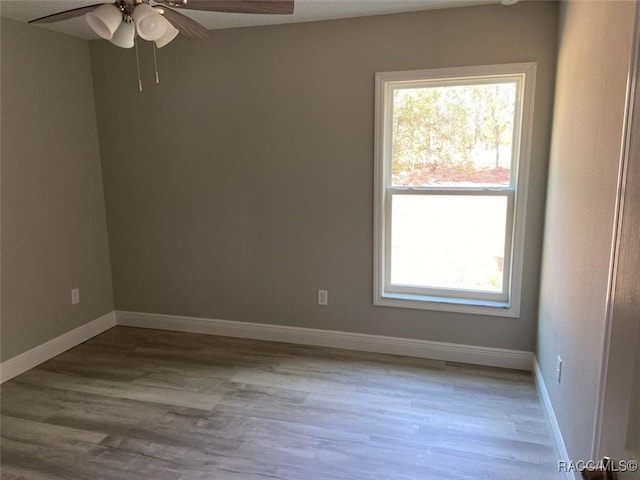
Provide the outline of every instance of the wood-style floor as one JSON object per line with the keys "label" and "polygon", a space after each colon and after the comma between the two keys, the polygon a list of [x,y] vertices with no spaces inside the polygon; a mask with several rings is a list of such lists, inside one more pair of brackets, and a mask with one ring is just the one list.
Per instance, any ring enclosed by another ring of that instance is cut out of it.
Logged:
{"label": "wood-style floor", "polygon": [[172,332],[117,327],[1,385],[1,445],[2,479],[235,480],[322,480],[559,479],[551,441],[531,376],[527,373],[408,358],[295,345]]}

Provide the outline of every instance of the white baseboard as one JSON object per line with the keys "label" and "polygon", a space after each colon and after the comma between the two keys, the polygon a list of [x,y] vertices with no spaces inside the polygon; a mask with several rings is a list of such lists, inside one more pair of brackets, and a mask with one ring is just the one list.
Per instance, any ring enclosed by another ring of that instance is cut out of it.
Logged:
{"label": "white baseboard", "polygon": [[277,325],[157,314],[117,311],[117,324],[124,326],[177,331],[283,342],[407,356],[531,371],[533,352],[512,350],[393,337]]}
{"label": "white baseboard", "polygon": [[25,352],[10,359],[0,364],[0,384],[68,350],[113,327],[116,325],[116,317],[115,312],[110,312],[88,323]]}
{"label": "white baseboard", "polygon": [[[555,414],[548,391],[537,360],[534,355],[533,360],[533,371],[535,383],[539,394],[548,424],[552,430],[553,440],[559,457],[558,460],[570,463],[570,458],[565,445],[556,415]],[[581,478],[578,473],[566,472],[566,480],[576,480]]]}

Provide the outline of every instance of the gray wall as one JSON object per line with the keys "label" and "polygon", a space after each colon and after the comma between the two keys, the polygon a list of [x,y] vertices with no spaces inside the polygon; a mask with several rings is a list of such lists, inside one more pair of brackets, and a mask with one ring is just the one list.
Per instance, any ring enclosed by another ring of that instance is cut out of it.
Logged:
{"label": "gray wall", "polygon": [[[52,339],[113,310],[112,289],[98,142],[88,46],[87,42],[3,18],[1,26],[1,138],[2,174],[1,197],[1,294],[1,360],[5,360]],[[81,303],[71,306],[70,293],[71,288],[80,288]]]}
{"label": "gray wall", "polygon": [[[535,338],[542,222],[555,64],[557,5],[552,2],[525,2],[512,7],[497,5],[292,25],[216,31],[210,40],[198,42],[176,41],[158,52],[161,85],[152,85],[151,47],[144,41],[141,52],[145,91],[138,94],[134,51],[124,51],[103,41],[90,42],[104,179],[116,309],[123,310],[302,326],[533,351]],[[519,319],[487,317],[372,306],[373,153],[374,72],[530,61],[538,62],[529,208],[527,216],[522,315]],[[316,301],[317,288],[329,289],[329,307],[319,307]]]}
{"label": "gray wall", "polygon": [[[632,40],[634,2],[575,2],[564,3],[560,26],[559,51],[544,244],[543,267],[541,287],[537,356],[571,459],[590,459],[604,337],[605,312],[623,121],[628,64]],[[555,377],[555,361],[557,354],[563,358],[562,384],[558,384]]]}

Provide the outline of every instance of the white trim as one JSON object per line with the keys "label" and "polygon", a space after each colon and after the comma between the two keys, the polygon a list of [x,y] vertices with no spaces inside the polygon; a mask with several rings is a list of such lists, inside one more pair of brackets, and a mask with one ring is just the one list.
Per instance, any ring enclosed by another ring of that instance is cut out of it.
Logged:
{"label": "white trim", "polygon": [[51,359],[60,354],[115,326],[116,324],[116,315],[113,311],[79,327],[5,361],[0,364],[0,383],[3,383],[46,361]]}
{"label": "white trim", "polygon": [[[556,450],[559,457],[558,460],[567,462],[568,465],[571,460],[568,453],[563,439],[561,430],[559,426],[543,376],[535,355],[533,356],[533,371],[536,388],[540,397],[547,422],[551,429]],[[578,473],[566,472],[566,480],[575,480],[580,478]]]}
{"label": "white trim", "polygon": [[445,312],[465,313],[476,315],[488,315],[498,317],[506,317],[517,318],[520,314],[511,310],[508,303],[504,303],[481,300],[461,299],[438,297],[431,297],[423,295],[398,294],[388,292],[384,296],[380,295],[374,299],[374,305],[403,308],[433,310]]}
{"label": "white trim", "polygon": [[533,352],[412,339],[337,331],[235,321],[121,311],[116,311],[117,324],[123,326],[146,328],[275,341],[398,355],[523,370],[531,371]]}
{"label": "white trim", "polygon": [[494,76],[499,77],[522,74],[535,65],[535,62],[522,62],[518,63],[453,67],[416,70],[381,72],[376,73],[376,76],[385,81],[397,81],[412,82],[418,80],[428,79],[430,80],[455,78],[454,85],[465,78],[473,79],[473,83],[477,83],[476,77],[482,76],[487,77]]}

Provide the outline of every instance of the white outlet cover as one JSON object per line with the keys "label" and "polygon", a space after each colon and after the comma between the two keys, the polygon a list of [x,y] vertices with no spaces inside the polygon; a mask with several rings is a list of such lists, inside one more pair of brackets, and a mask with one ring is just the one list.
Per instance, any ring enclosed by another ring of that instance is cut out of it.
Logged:
{"label": "white outlet cover", "polygon": [[326,290],[318,290],[318,304],[321,305],[328,305],[328,291]]}

